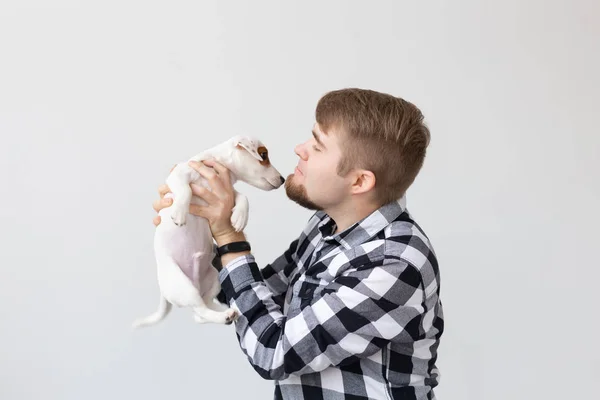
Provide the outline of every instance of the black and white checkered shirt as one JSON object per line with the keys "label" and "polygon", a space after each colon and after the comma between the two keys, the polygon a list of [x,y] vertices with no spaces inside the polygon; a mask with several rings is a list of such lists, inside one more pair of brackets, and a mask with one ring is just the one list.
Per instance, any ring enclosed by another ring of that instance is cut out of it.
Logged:
{"label": "black and white checkered shirt", "polygon": [[275,399],[436,399],[433,390],[439,382],[439,373],[436,367],[437,350],[443,330],[443,313],[440,298],[440,281],[437,260],[428,238],[411,217],[402,199],[385,206],[343,232],[333,235],[335,222],[321,211],[315,213],[298,239],[292,242],[288,250],[271,264],[259,269],[252,255],[238,257],[220,270],[219,276],[226,302],[240,310],[241,316],[235,324],[236,333],[241,347],[253,367],[263,378],[275,381]]}

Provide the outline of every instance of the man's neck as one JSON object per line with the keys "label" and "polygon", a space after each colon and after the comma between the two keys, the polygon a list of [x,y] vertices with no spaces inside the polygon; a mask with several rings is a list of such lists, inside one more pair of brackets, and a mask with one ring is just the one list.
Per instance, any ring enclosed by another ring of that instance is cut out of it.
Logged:
{"label": "man's neck", "polygon": [[354,224],[368,216],[378,209],[379,206],[369,203],[350,202],[346,204],[343,204],[333,209],[324,210],[324,212],[334,220],[336,224],[336,229],[334,233],[335,235],[347,229]]}

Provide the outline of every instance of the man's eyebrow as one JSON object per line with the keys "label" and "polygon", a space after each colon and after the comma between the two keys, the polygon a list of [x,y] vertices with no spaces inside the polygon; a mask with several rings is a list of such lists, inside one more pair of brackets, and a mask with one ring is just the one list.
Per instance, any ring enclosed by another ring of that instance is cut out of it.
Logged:
{"label": "man's eyebrow", "polygon": [[321,140],[317,134],[313,129],[312,132],[312,133],[314,137],[318,144],[324,148],[326,148],[326,147]]}

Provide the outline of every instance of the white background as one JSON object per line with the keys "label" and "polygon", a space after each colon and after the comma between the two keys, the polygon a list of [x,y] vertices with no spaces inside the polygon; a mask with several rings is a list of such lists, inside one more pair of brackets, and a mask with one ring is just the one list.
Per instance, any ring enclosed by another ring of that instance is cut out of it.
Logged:
{"label": "white background", "polygon": [[[476,400],[597,398],[600,351],[598,343],[598,205],[600,196],[599,133],[596,111],[600,102],[600,7],[596,1],[520,1],[385,2],[311,1],[293,2],[141,1],[29,1],[0,2],[0,148],[2,193],[0,207],[0,397],[4,400],[39,399],[175,399],[179,398],[266,399],[272,397],[272,383],[256,375],[239,348],[232,326],[196,325],[186,310],[176,310],[158,327],[132,332],[130,322],[156,309],[158,296],[153,251],[152,201],[172,165],[235,134],[246,132],[259,136],[269,145],[272,161],[285,176],[297,165],[293,146],[309,137],[317,100],[327,91],[344,87],[363,87],[391,93],[416,103],[424,112],[433,136],[425,167],[407,196],[409,209],[431,238],[439,256],[446,324],[438,362],[443,378],[436,392],[439,399]],[[238,188],[249,196],[252,211],[247,232],[261,266],[275,258],[301,230],[310,213],[288,200],[283,189],[266,194],[241,183]]]}

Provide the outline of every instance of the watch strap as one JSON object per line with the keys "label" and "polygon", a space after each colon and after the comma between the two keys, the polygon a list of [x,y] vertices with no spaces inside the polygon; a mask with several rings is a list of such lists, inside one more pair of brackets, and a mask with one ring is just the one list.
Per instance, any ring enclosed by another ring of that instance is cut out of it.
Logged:
{"label": "watch strap", "polygon": [[216,248],[216,252],[218,256],[221,256],[228,253],[233,253],[245,251],[250,251],[252,246],[246,241],[241,241],[237,242],[232,242]]}

